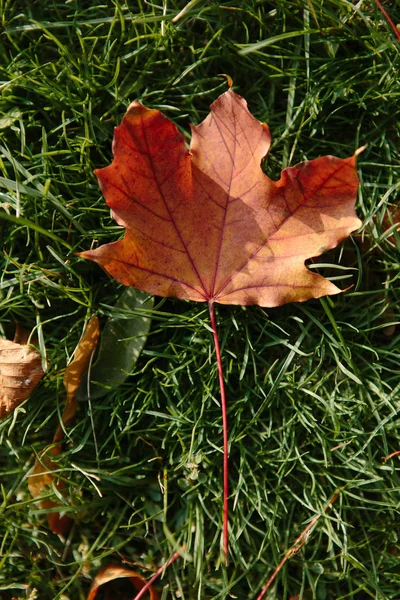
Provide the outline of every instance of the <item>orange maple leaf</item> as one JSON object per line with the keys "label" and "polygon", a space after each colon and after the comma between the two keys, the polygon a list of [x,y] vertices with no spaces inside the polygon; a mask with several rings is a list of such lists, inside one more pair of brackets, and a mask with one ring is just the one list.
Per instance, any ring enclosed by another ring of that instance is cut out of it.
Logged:
{"label": "orange maple leaf", "polygon": [[307,269],[304,261],[333,248],[361,224],[354,211],[358,179],[356,171],[356,153],[345,160],[328,155],[284,169],[280,181],[274,182],[262,172],[260,161],[268,152],[271,138],[268,126],[255,119],[248,110],[245,100],[230,89],[211,106],[211,113],[198,127],[192,127],[193,136],[189,152],[176,126],[157,110],[148,109],[136,100],[131,104],[120,126],[115,129],[112,164],[96,171],[101,188],[116,221],[127,230],[124,239],[79,254],[98,263],[119,282],[156,295],[214,303],[271,306],[339,293],[340,289],[323,277]]}

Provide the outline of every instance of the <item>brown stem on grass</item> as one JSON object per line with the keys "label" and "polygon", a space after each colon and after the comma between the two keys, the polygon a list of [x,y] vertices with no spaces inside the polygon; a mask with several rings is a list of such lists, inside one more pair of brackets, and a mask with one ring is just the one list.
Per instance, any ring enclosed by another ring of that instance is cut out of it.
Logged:
{"label": "brown stem on grass", "polygon": [[220,347],[218,336],[213,302],[209,302],[209,311],[211,324],[213,331],[214,343],[215,347],[220,389],[222,414],[223,434],[223,536],[222,540],[223,550],[226,566],[228,563],[228,550],[229,546],[228,527],[228,512],[229,514],[228,501],[229,488],[228,479],[228,432],[227,411],[227,407],[225,389],[222,366]]}
{"label": "brown stem on grass", "polygon": [[324,513],[329,509],[339,496],[339,492],[337,490],[333,495],[329,501],[324,507],[321,513],[314,517],[298,537],[290,549],[286,551],[284,556],[267,582],[255,600],[261,600],[270,587],[279,572],[287,561],[289,559],[301,549],[306,543],[312,529]]}
{"label": "brown stem on grass", "polygon": [[397,456],[400,455],[400,450],[398,450],[392,453],[387,456],[383,456],[382,459],[382,460],[384,464],[388,461]]}
{"label": "brown stem on grass", "polygon": [[[180,553],[177,551],[163,564],[151,578],[144,586],[135,597],[134,600],[139,600],[143,597],[146,592],[156,580],[166,569],[169,566],[180,556]],[[181,550],[185,550],[184,546]]]}

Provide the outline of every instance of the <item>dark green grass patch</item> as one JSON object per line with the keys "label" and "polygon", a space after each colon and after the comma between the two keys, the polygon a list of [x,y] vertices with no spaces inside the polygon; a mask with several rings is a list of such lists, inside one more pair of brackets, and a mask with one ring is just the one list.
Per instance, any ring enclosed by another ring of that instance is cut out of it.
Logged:
{"label": "dark green grass patch", "polygon": [[[163,598],[194,599],[255,598],[279,561],[311,519],[319,514],[337,489],[339,500],[320,518],[303,549],[284,565],[268,598],[326,600],[398,599],[400,584],[399,458],[381,459],[400,449],[399,236],[392,215],[398,201],[400,162],[399,141],[400,46],[375,4],[342,1],[197,2],[175,23],[171,22],[186,2],[93,2],[30,1],[1,2],[0,73],[0,333],[11,338],[16,321],[35,332],[48,372],[39,387],[15,413],[0,424],[1,515],[0,520],[0,598],[84,599],[97,569],[112,561],[131,564],[147,578],[183,544],[188,555],[172,564],[159,586]],[[51,441],[66,399],[62,377],[89,316],[99,314],[103,324],[122,289],[95,265],[77,258],[75,252],[118,239],[123,233],[110,216],[92,170],[110,163],[112,132],[133,99],[164,111],[189,138],[189,123],[199,124],[227,83],[218,74],[227,72],[257,118],[270,125],[274,143],[264,167],[276,179],[284,166],[330,153],[344,158],[366,143],[368,147],[359,159],[361,183],[357,212],[364,221],[362,232],[310,266],[352,288],[342,296],[266,310],[255,307],[218,307],[218,316],[229,405],[230,445],[231,565],[221,565],[222,439],[218,381],[207,311],[203,305],[156,298],[150,335],[133,374],[121,388],[90,404],[81,400],[76,424],[69,429],[56,474],[68,483],[66,498],[49,492],[77,522],[67,538],[50,533],[45,514],[29,496],[26,479],[37,455]],[[395,22],[400,22],[398,3],[384,3]]]}

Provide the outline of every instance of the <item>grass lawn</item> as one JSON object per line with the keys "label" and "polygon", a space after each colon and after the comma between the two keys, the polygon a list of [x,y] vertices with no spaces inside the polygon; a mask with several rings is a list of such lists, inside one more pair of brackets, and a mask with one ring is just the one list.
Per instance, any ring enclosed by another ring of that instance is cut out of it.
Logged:
{"label": "grass lawn", "polygon": [[[400,184],[400,42],[374,1],[322,0],[221,0],[191,0],[186,12],[172,22],[186,3],[182,0],[106,0],[102,3],[80,0],[1,0],[0,75],[0,336],[12,338],[16,322],[32,331],[47,367],[46,375],[27,401],[0,423],[0,599],[85,600],[94,575],[109,562],[131,566],[147,579],[183,545],[187,553],[174,562],[156,586],[162,599],[255,599],[279,562],[307,525],[320,514],[303,547],[282,567],[264,598],[284,600],[395,599],[400,598],[400,471],[398,457],[382,460],[400,449],[400,312],[399,258],[400,236],[396,231],[396,206]],[[342,295],[276,308],[217,306],[217,314],[227,389],[230,444],[230,565],[224,566],[221,554],[222,500],[222,429],[219,386],[207,305],[155,297],[152,309],[124,311],[125,317],[151,316],[151,328],[143,350],[129,377],[117,388],[89,401],[82,393],[75,424],[68,429],[62,453],[57,459],[57,477],[67,482],[65,497],[54,486],[48,493],[76,522],[68,534],[57,536],[50,531],[45,512],[30,496],[26,478],[44,447],[51,442],[65,403],[64,372],[90,316],[98,315],[103,329],[124,289],[93,263],[76,257],[77,252],[119,239],[123,232],[112,219],[92,170],[110,164],[113,129],[136,97],[147,106],[161,109],[189,139],[189,124],[203,121],[211,104],[227,87],[221,72],[232,76],[235,91],[245,97],[254,116],[270,125],[273,143],[263,169],[275,180],[283,167],[330,153],[345,159],[364,144],[368,146],[358,161],[361,182],[356,211],[364,223],[361,231],[312,265],[348,291]],[[394,0],[381,0],[395,23],[400,23],[400,4]],[[323,509],[337,490],[339,495],[331,510]],[[109,597],[130,598],[121,591]]]}

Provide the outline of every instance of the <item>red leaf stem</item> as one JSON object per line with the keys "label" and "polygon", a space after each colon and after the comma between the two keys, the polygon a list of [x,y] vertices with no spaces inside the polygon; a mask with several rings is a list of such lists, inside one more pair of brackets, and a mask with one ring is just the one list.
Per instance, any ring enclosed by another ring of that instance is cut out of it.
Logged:
{"label": "red leaf stem", "polygon": [[282,559],[261,591],[255,600],[262,600],[279,572],[287,561],[305,545],[313,528],[321,517],[333,504],[339,496],[339,492],[336,491],[332,496],[321,512],[312,519],[295,541],[289,550],[287,550]]}
{"label": "red leaf stem", "polygon": [[397,450],[387,456],[383,456],[382,459],[382,460],[384,464],[393,458],[399,455],[400,455],[400,450]]}
{"label": "red leaf stem", "polygon": [[[177,551],[163,564],[145,585],[135,597],[134,600],[139,600],[143,597],[146,592],[158,578],[176,559],[180,557],[180,553]],[[181,549],[184,550],[184,548]]]}
{"label": "red leaf stem", "polygon": [[229,454],[228,443],[228,432],[227,409],[226,396],[219,340],[218,335],[213,302],[209,302],[209,311],[211,324],[213,331],[213,335],[215,348],[220,388],[223,431],[223,530],[222,543],[224,556],[226,565],[228,564],[228,553],[229,543],[228,524],[229,512],[228,499],[229,491],[228,468],[228,458]]}
{"label": "red leaf stem", "polygon": [[399,45],[400,43],[400,33],[395,24],[388,13],[379,0],[375,0],[375,3],[378,8],[382,13],[398,39]]}

